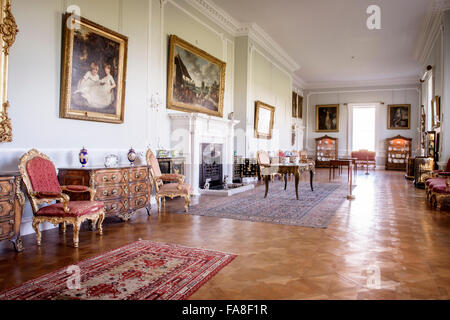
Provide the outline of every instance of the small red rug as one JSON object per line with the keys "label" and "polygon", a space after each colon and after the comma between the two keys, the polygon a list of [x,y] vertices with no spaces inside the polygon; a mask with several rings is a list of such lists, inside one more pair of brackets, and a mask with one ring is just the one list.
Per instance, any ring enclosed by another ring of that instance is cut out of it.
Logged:
{"label": "small red rug", "polygon": [[[185,300],[197,290],[219,271],[234,259],[236,255],[209,250],[157,243],[142,240],[83,261],[74,266],[64,268],[23,284],[0,294],[0,300],[66,300],[71,299],[92,300]],[[79,270],[80,278],[77,286],[76,274]]]}

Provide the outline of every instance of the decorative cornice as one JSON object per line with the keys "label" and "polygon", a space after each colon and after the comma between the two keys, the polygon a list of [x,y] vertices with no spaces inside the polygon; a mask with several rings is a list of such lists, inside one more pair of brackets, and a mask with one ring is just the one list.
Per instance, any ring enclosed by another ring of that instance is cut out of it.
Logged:
{"label": "decorative cornice", "polygon": [[236,20],[230,15],[220,8],[214,4],[207,0],[189,0],[188,3],[215,22],[217,24],[234,36],[240,27],[240,23]]}
{"label": "decorative cornice", "polygon": [[215,23],[221,27],[233,36],[235,37],[246,36],[257,44],[263,49],[288,71],[292,73],[301,68],[290,55],[268,34],[259,26],[254,23],[241,23],[236,20],[230,15],[216,5],[207,0],[189,0],[188,3],[202,13],[211,19]]}
{"label": "decorative cornice", "polygon": [[419,87],[419,83],[417,78],[414,77],[410,78],[387,79],[375,80],[352,81],[332,82],[319,82],[313,83],[315,82],[306,83],[305,89],[311,90],[316,89],[323,89],[346,88],[371,87],[388,86],[413,85]]}
{"label": "decorative cornice", "polygon": [[425,26],[417,44],[415,55],[416,59],[422,64],[425,64],[428,57],[435,43],[436,38],[438,35],[441,29],[443,15],[443,11],[450,10],[450,0],[434,0],[428,13],[426,19]]}
{"label": "decorative cornice", "polygon": [[298,89],[302,89],[302,90],[307,88],[307,83],[301,78],[298,75],[294,74],[293,77],[293,86],[297,88]]}

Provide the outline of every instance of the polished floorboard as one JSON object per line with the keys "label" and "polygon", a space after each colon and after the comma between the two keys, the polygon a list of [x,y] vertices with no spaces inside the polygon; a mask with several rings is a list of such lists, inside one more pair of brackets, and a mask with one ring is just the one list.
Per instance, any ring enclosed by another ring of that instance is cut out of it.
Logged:
{"label": "polished floorboard", "polygon": [[[179,200],[167,201],[166,211],[158,217],[155,204],[150,219],[143,210],[127,223],[111,218],[106,221],[103,236],[85,230],[80,233],[80,249],[72,248],[72,233],[70,228],[65,237],[56,229],[43,232],[42,248],[36,247],[34,233],[23,237],[26,250],[18,255],[7,242],[0,245],[0,291],[109,250],[143,239],[235,253],[239,256],[197,291],[190,299],[450,299],[450,215],[448,211],[439,212],[429,208],[424,201],[424,190],[415,189],[403,176],[403,172],[370,171],[369,177],[360,172],[356,180],[355,201],[344,201],[327,229],[320,229],[252,222],[171,213],[175,207],[178,213],[184,202]],[[328,182],[328,169],[317,169],[316,181]],[[347,185],[347,175],[345,171],[334,180]],[[214,197],[202,197],[199,201],[214,201]],[[260,191],[264,193],[264,187],[259,184]]]}

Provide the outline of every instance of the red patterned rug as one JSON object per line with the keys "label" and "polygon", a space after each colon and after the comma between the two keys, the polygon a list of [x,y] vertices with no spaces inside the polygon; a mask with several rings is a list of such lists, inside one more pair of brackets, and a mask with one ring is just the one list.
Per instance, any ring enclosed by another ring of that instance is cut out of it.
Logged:
{"label": "red patterned rug", "polygon": [[[142,240],[83,261],[74,266],[64,268],[27,282],[15,288],[0,293],[0,300],[66,300],[70,299],[93,300],[181,300],[186,299],[197,290],[219,271],[234,259],[236,255],[209,250],[193,248]],[[78,270],[80,277],[78,283],[76,277]]]}

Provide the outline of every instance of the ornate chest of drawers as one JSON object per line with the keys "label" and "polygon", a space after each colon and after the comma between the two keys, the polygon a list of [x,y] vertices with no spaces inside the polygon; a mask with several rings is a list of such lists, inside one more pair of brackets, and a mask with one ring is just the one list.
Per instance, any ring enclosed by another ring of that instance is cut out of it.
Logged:
{"label": "ornate chest of drawers", "polygon": [[24,205],[25,203],[25,198],[20,188],[21,184],[21,178],[19,173],[0,173],[0,241],[9,240],[13,243],[17,252],[23,251],[22,242],[20,236],[20,228]]}
{"label": "ornate chest of drawers", "polygon": [[[59,180],[61,185],[82,185],[97,189],[95,200],[105,202],[106,215],[114,215],[119,217],[125,221],[129,220],[138,209],[146,208],[148,213],[150,213],[150,204],[151,186],[147,166],[132,166],[127,167],[107,168],[102,167],[94,168],[79,168],[59,169]],[[69,194],[71,200],[88,200],[85,195]]]}

